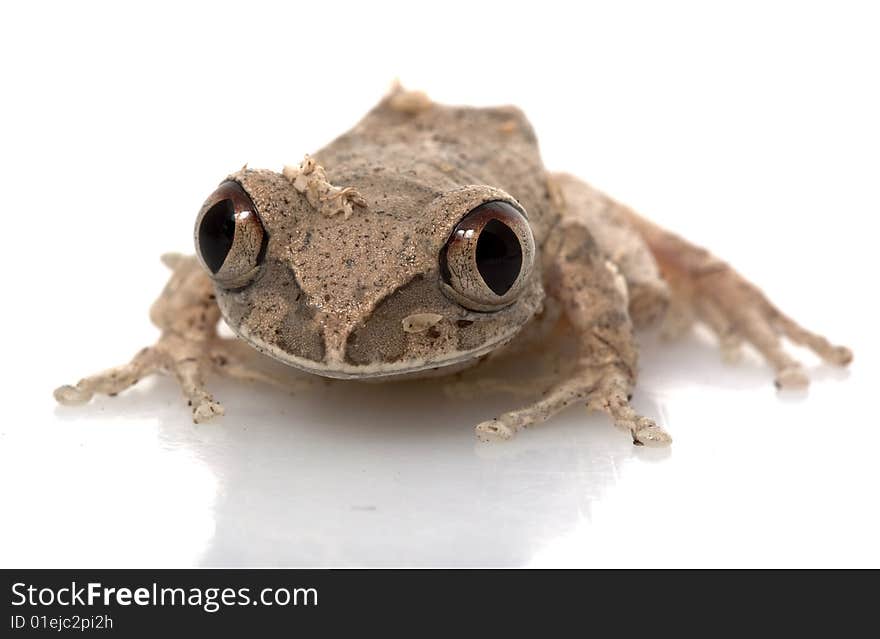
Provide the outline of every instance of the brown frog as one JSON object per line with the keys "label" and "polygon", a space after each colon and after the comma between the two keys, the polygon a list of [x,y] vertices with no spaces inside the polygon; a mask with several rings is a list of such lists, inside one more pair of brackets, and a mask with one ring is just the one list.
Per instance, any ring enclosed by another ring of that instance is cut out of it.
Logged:
{"label": "brown frog", "polygon": [[[151,311],[151,319],[163,331],[158,343],[139,352],[130,363],[55,390],[56,400],[67,405],[86,402],[96,393],[116,394],[156,371],[175,375],[198,423],[224,411],[204,386],[207,373],[279,383],[281,379],[253,364],[252,348],[300,371],[323,377],[381,381],[407,377],[458,374],[454,385],[475,388],[491,386],[476,365],[508,353],[551,349],[560,330],[569,336],[567,349],[552,354],[556,371],[552,378],[520,379],[519,386],[544,389],[539,400],[475,426],[482,439],[505,439],[577,402],[604,412],[639,445],[666,445],[672,438],[651,419],[637,414],[629,405],[637,374],[637,349],[633,330],[666,318],[668,324],[682,328],[699,319],[716,332],[723,352],[733,356],[744,342],[753,345],[774,369],[779,387],[804,387],[809,381],[803,369],[782,347],[781,337],[807,346],[830,363],[846,366],[852,359],[851,351],[805,329],[777,309],[755,286],[707,251],[654,224],[575,177],[545,171],[531,125],[517,108],[444,107],[398,86],[350,131],[299,164],[277,172],[244,168],[226,178],[204,204],[194,226],[197,257],[164,256],[173,276]],[[239,339],[218,336],[221,316]]]}

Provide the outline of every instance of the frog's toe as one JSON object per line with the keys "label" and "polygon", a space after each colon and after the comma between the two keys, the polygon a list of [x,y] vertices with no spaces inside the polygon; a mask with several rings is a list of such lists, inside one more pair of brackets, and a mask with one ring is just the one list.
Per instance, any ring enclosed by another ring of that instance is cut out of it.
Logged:
{"label": "frog's toe", "polygon": [[70,385],[64,385],[55,389],[53,393],[55,400],[62,405],[80,405],[89,401],[92,397],[93,393],[86,391]]}
{"label": "frog's toe", "polygon": [[806,373],[800,365],[791,365],[779,371],[776,376],[775,381],[775,386],[781,390],[801,390],[805,389],[809,386],[810,380]]}
{"label": "frog's toe", "polygon": [[638,445],[656,447],[662,447],[669,446],[672,442],[672,438],[670,434],[652,420],[644,417],[639,417],[631,430],[634,444]]}
{"label": "frog's toe", "polygon": [[847,366],[853,361],[853,353],[850,348],[843,346],[832,346],[828,351],[826,357],[827,360],[832,363],[839,366]]}
{"label": "frog's toe", "polygon": [[222,416],[225,412],[224,407],[218,402],[211,400],[206,400],[193,407],[193,419],[194,423],[203,423],[211,419],[216,416]]}
{"label": "frog's toe", "polygon": [[491,420],[485,421],[479,424],[475,428],[476,437],[481,441],[488,442],[503,441],[511,439],[516,432],[496,418]]}
{"label": "frog's toe", "polygon": [[[807,348],[832,365],[847,366],[854,356],[849,348],[831,343],[826,337],[805,328],[774,306],[755,285],[746,280],[727,265],[716,261],[700,268],[688,264],[683,280],[690,284],[674,298],[679,301],[672,306],[689,306],[691,314],[709,327],[716,336],[725,361],[737,361],[742,344],[750,344],[775,371],[775,383],[778,389],[805,389],[810,381],[800,362],[787,352],[783,339]],[[699,252],[706,259],[714,259]]]}

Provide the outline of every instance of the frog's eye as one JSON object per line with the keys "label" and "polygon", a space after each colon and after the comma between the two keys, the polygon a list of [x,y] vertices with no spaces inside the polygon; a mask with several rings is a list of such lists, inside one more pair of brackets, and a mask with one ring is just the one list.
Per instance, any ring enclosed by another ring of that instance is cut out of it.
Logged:
{"label": "frog's eye", "polygon": [[251,199],[237,182],[227,181],[222,183],[205,202],[197,218],[195,230],[195,242],[198,255],[203,264],[210,272],[219,285],[228,288],[237,288],[247,285],[257,273],[264,256],[268,238]]}
{"label": "frog's eye", "polygon": [[535,247],[531,229],[525,216],[512,204],[499,200],[485,203],[473,209],[458,223],[440,254],[440,272],[444,283],[443,290],[455,301],[472,310],[485,311],[497,310],[512,303],[520,293],[532,270]]}

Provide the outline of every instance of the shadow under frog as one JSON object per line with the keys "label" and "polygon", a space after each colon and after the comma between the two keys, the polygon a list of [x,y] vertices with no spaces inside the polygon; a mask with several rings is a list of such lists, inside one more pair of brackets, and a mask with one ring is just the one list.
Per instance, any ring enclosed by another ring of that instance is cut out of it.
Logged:
{"label": "shadow under frog", "polygon": [[192,507],[212,511],[216,532],[206,548],[192,548],[195,563],[206,566],[521,566],[546,544],[574,529],[613,483],[627,463],[666,458],[670,449],[638,449],[603,424],[600,414],[584,418],[583,409],[570,411],[551,428],[537,429],[502,447],[474,441],[469,430],[455,427],[461,420],[490,414],[505,402],[505,395],[487,396],[462,402],[450,399],[435,385],[419,381],[374,385],[339,380],[298,393],[293,405],[288,392],[259,385],[217,381],[235,411],[220,424],[193,425],[180,419],[177,392],[170,379],[160,378],[115,398],[100,398],[84,409],[56,408],[56,414],[64,419],[89,421],[109,417],[121,408],[131,418],[158,419],[159,447],[185,450],[209,468],[217,480],[214,504],[194,503]]}

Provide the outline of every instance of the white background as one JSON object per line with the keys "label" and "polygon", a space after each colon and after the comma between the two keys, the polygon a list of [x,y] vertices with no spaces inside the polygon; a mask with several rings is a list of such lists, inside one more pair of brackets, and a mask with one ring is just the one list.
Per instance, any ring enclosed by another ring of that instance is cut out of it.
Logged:
{"label": "white background", "polygon": [[[878,566],[880,460],[877,406],[877,260],[880,159],[880,23],[870,3],[572,3],[330,3],[295,3],[71,3],[6,3],[0,11],[0,166],[3,222],[2,409],[0,416],[0,562],[3,566],[378,565],[557,566]],[[723,366],[713,343],[699,335],[668,345],[646,336],[636,408],[658,419],[676,438],[670,451],[636,449],[601,416],[576,408],[505,445],[476,444],[471,426],[520,401],[504,396],[451,404],[438,389],[340,384],[293,397],[264,387],[213,383],[228,415],[215,423],[194,426],[175,386],[166,379],[148,381],[120,396],[74,410],[54,406],[52,388],[123,360],[156,337],[146,311],[167,277],[157,257],[169,249],[190,252],[194,213],[219,180],[242,165],[275,168],[297,161],[352,125],[397,78],[445,103],[515,103],[526,110],[538,131],[547,167],[577,173],[650,217],[711,248],[757,282],[790,315],[854,349],[857,358],[848,373],[830,369],[801,352],[815,381],[807,397],[779,397],[770,372],[755,357],[736,367]]]}

